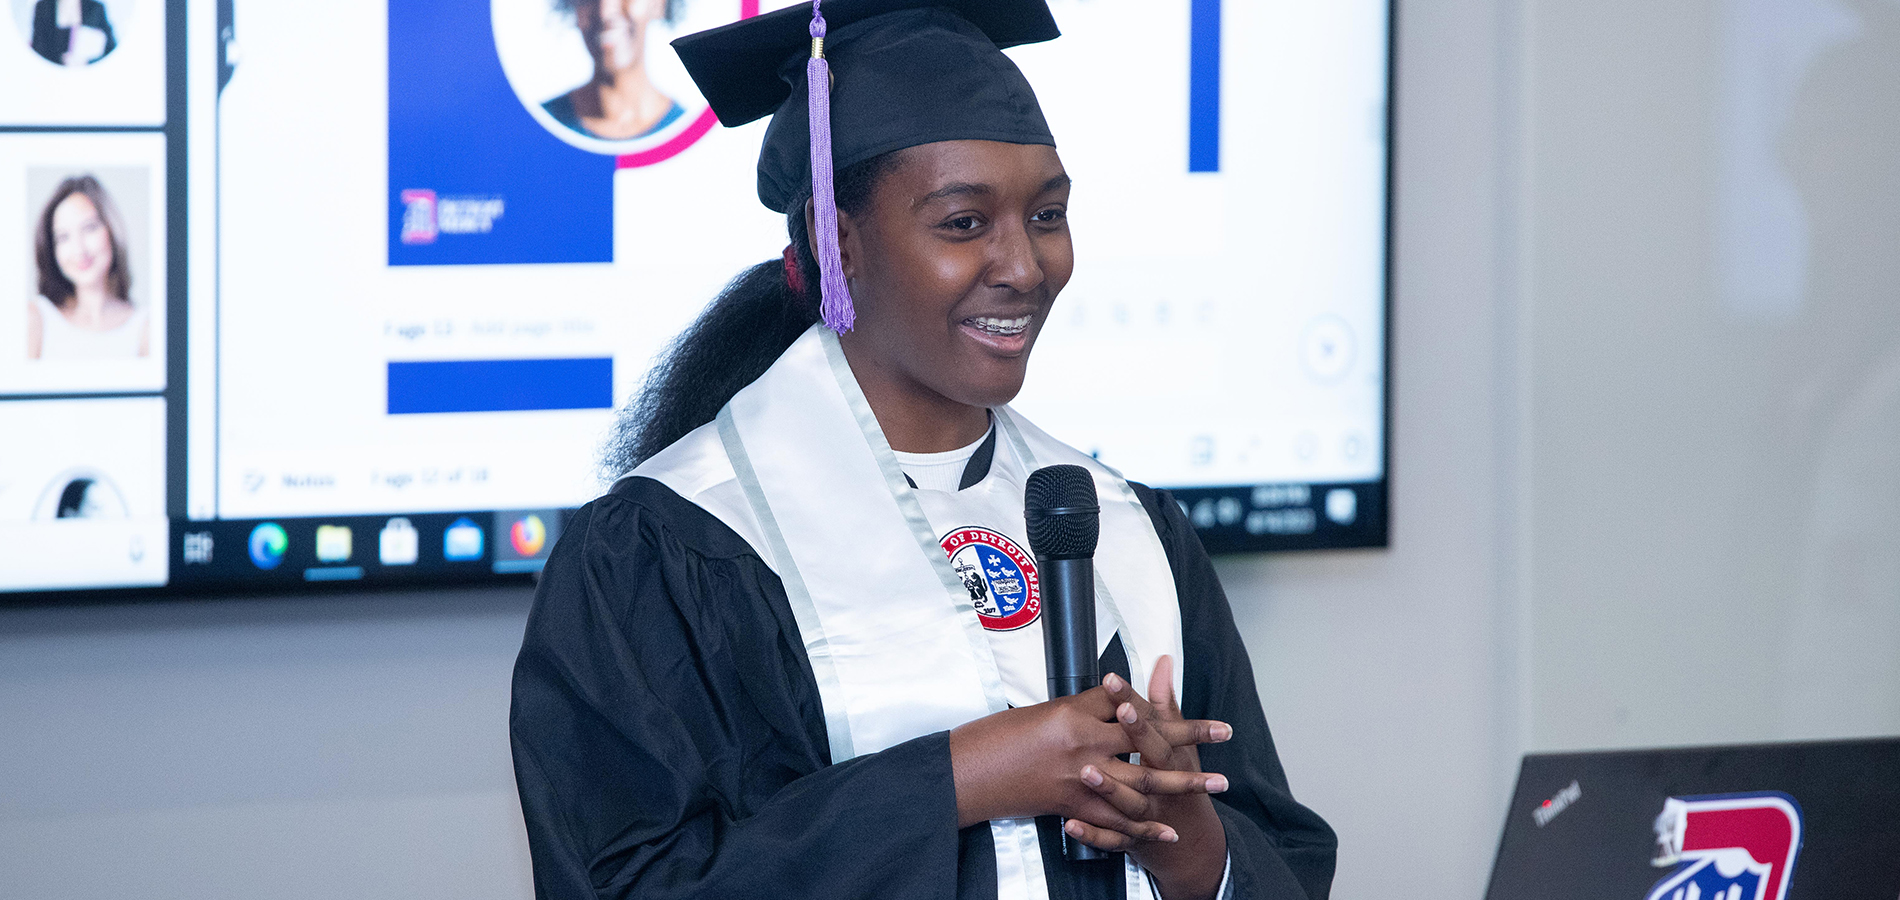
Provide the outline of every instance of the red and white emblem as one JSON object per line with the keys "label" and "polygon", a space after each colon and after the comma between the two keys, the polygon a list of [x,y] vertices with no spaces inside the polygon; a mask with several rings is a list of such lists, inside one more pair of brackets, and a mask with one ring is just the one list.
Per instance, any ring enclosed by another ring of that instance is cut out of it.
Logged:
{"label": "red and white emblem", "polygon": [[993,530],[973,526],[956,529],[945,535],[940,542],[981,621],[986,629],[1000,631],[1016,630],[1031,624],[1039,617],[1041,609],[1039,578],[1033,558],[1012,540]]}

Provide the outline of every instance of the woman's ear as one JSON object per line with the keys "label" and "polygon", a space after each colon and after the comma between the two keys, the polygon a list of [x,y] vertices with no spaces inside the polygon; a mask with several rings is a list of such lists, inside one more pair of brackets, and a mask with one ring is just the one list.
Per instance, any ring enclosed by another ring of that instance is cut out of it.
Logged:
{"label": "woman's ear", "polygon": [[[854,259],[859,257],[857,242],[859,234],[850,215],[840,208],[837,213],[841,268],[847,281],[855,277]],[[819,260],[822,267],[822,257],[819,252],[818,235],[815,222],[815,207],[813,201],[808,199],[804,208],[805,223],[807,227],[808,247],[814,260]]]}
{"label": "woman's ear", "polygon": [[805,202],[803,208],[803,215],[807,238],[808,250],[814,259],[818,259],[818,247],[815,223],[815,210],[814,201],[808,198]]}
{"label": "woman's ear", "polygon": [[855,278],[854,260],[861,257],[859,242],[861,231],[856,228],[852,216],[841,209],[837,214],[841,268],[847,282]]}

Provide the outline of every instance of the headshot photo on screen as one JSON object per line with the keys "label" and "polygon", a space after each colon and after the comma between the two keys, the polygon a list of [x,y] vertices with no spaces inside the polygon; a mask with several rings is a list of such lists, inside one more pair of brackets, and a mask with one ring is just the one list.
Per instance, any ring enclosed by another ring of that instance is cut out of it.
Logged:
{"label": "headshot photo on screen", "polygon": [[[153,337],[150,310],[137,299],[143,286],[139,278],[145,253],[145,170],[82,172],[28,169],[33,284],[25,307],[27,360],[131,359],[151,356]],[[130,201],[134,208],[131,216],[123,215],[121,204]]]}
{"label": "headshot photo on screen", "polygon": [[11,400],[0,404],[0,434],[13,439],[0,442],[0,531],[8,524],[107,519],[147,518],[164,519],[165,405],[161,398],[147,397],[93,399]]}
{"label": "headshot photo on screen", "polygon": [[124,518],[129,515],[127,503],[122,493],[109,477],[96,469],[80,468],[63,472],[46,487],[37,506],[35,518],[40,520],[55,519],[91,519]]}
{"label": "headshot photo on screen", "polygon": [[674,22],[681,0],[552,0],[554,11],[571,17],[595,66],[590,80],[541,104],[559,124],[590,137],[612,141],[629,140],[647,136],[682,118],[685,108],[654,85],[646,70],[648,27],[657,19]]}
{"label": "headshot photo on screen", "polygon": [[574,147],[610,156],[643,151],[676,137],[704,112],[706,106],[667,44],[677,34],[735,20],[741,4],[727,0],[537,0],[496,0],[491,9],[496,48],[509,82],[524,107],[549,133]]}
{"label": "headshot photo on screen", "polygon": [[16,21],[23,25],[31,51],[53,65],[75,68],[89,66],[111,55],[119,45],[114,23],[129,16],[127,0],[13,0]]}
{"label": "headshot photo on screen", "polygon": [[167,7],[161,0],[2,0],[10,24],[0,24],[0,126],[162,126],[166,121],[166,55]]}

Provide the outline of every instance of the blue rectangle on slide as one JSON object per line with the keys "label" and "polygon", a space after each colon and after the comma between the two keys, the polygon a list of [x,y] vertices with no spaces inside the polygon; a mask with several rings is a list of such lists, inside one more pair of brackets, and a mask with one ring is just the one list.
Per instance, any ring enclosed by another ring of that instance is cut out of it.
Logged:
{"label": "blue rectangle on slide", "polygon": [[1188,167],[1190,172],[1220,172],[1221,80],[1221,53],[1222,49],[1221,0],[1190,0],[1190,41]]}
{"label": "blue rectangle on slide", "polygon": [[490,4],[450,0],[406,0],[388,4],[387,111],[388,265],[399,266],[613,262],[615,156],[580,150],[555,137],[529,114],[515,94],[497,54]]}
{"label": "blue rectangle on slide", "polygon": [[387,411],[390,415],[429,413],[586,409],[610,409],[613,405],[613,359],[608,358],[511,359],[392,362],[387,363]]}

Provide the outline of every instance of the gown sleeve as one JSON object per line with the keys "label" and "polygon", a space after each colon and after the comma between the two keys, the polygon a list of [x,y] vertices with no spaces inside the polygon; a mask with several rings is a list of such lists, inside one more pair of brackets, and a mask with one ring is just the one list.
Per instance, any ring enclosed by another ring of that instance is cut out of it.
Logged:
{"label": "gown sleeve", "polygon": [[711,516],[650,479],[634,478],[579,511],[570,521],[543,573],[514,674],[510,734],[538,898],[826,897],[950,899],[957,893],[959,840],[947,732],[930,735],[831,766],[820,702],[780,581],[745,542]]}
{"label": "gown sleeve", "polygon": [[1225,827],[1229,857],[1228,888],[1234,900],[1326,900],[1333,877],[1337,842],[1334,832],[1320,816],[1293,799],[1258,697],[1251,664],[1211,561],[1170,493],[1134,485],[1153,522],[1173,569],[1181,609],[1184,659],[1182,705],[1186,718],[1219,720],[1233,725],[1235,736],[1230,742],[1201,746],[1202,768],[1228,776],[1230,790],[1215,796],[1215,807]]}

